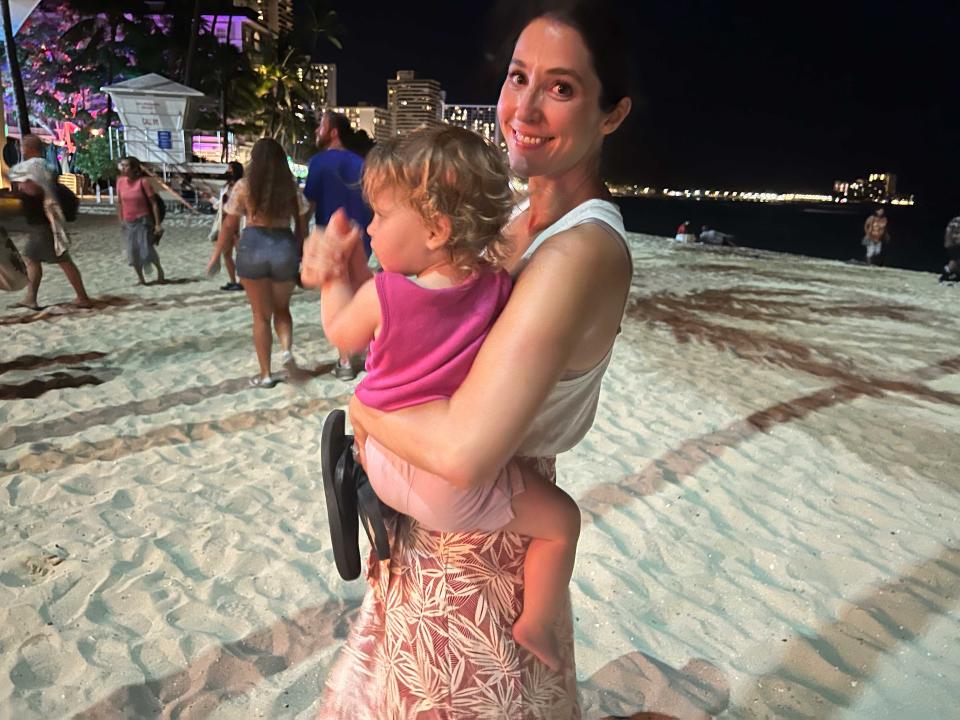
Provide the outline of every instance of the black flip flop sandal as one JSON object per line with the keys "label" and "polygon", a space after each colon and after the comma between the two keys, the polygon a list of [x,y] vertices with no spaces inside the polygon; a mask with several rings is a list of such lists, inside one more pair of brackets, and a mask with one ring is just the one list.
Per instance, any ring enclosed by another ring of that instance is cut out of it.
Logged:
{"label": "black flip flop sandal", "polygon": [[359,527],[357,501],[356,471],[352,451],[353,437],[344,434],[345,414],[343,410],[334,410],[328,414],[324,422],[321,439],[321,468],[334,557],[337,569],[343,579],[352,580],[360,576],[361,568],[358,537]]}
{"label": "black flip flop sandal", "polygon": [[390,559],[390,551],[389,540],[384,520],[384,512],[389,509],[384,506],[369,483],[367,476],[358,465],[359,473],[359,478],[356,484],[359,515],[371,545],[380,561]]}

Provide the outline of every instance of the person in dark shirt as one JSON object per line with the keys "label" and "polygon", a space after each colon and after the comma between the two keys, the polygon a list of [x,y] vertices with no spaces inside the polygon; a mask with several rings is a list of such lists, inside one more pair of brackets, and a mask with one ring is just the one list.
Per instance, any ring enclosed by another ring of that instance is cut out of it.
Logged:
{"label": "person in dark shirt", "polygon": [[[343,207],[348,218],[360,227],[362,242],[351,261],[353,267],[355,263],[365,266],[371,253],[370,240],[366,230],[372,219],[372,215],[363,198],[362,189],[363,157],[352,149],[352,140],[357,133],[352,129],[348,117],[326,109],[321,115],[316,133],[316,141],[321,151],[311,158],[303,195],[314,204],[316,226],[322,228],[327,225],[332,214],[339,208]],[[340,350],[339,360],[334,372],[337,377],[346,380],[353,379],[359,370],[360,357],[351,357]],[[362,279],[365,275],[357,274]]]}

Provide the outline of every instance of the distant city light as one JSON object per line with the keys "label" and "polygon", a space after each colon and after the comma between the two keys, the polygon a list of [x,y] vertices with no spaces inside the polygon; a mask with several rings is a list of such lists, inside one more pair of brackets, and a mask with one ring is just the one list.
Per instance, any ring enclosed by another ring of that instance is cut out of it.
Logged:
{"label": "distant city light", "polygon": [[913,196],[908,197],[895,195],[896,177],[893,173],[870,173],[867,180],[859,179],[852,182],[836,181],[833,194],[794,192],[723,190],[713,189],[690,189],[652,188],[648,186],[608,184],[610,191],[613,195],[623,197],[657,197],[684,198],[698,201],[707,200],[725,200],[745,202],[778,203],[840,203],[863,202],[887,204],[901,206],[912,206],[916,203]]}

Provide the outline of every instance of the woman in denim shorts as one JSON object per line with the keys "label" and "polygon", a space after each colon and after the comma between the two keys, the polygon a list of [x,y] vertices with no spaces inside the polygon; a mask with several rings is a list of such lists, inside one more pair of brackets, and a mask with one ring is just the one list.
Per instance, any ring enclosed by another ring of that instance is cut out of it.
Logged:
{"label": "woman in denim shorts", "polygon": [[218,240],[208,266],[208,273],[214,268],[228,242],[239,230],[241,218],[246,217],[246,226],[240,234],[237,250],[236,270],[252,309],[254,342],[260,373],[251,378],[252,387],[272,388],[278,381],[271,375],[272,321],[281,345],[283,365],[293,362],[292,349],[293,326],[289,304],[298,275],[303,242],[306,232],[310,206],[299,189],[289,168],[285,152],[276,140],[264,137],[254,145],[243,179],[237,182],[225,207]]}

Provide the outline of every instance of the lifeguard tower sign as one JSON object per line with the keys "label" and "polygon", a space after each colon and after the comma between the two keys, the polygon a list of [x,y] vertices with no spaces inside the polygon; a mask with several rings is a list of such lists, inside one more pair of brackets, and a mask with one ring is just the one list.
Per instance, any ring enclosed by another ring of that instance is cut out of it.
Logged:
{"label": "lifeguard tower sign", "polygon": [[142,161],[170,165],[178,165],[189,161],[189,134],[185,130],[192,128],[198,101],[204,97],[203,93],[156,74],[148,74],[143,76],[100,88],[110,95],[122,122],[126,154],[135,156]]}

